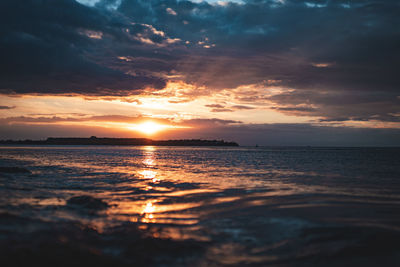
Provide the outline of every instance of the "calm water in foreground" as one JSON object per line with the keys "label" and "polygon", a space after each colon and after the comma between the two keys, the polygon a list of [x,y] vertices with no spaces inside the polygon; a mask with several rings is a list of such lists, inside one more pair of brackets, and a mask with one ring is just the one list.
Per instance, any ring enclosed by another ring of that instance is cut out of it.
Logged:
{"label": "calm water in foreground", "polygon": [[[241,266],[400,266],[400,149],[380,148],[245,148],[137,147],[0,147],[0,261],[6,266],[39,266],[36,264],[59,266],[218,266],[224,265]],[[18,167],[24,169],[11,169],[3,167]]]}

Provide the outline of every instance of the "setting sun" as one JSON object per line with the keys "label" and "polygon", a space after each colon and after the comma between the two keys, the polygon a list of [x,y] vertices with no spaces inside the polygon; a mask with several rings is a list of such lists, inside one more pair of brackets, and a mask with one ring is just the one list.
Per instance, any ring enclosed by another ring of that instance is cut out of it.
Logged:
{"label": "setting sun", "polygon": [[158,124],[154,122],[150,121],[148,121],[129,128],[131,129],[142,132],[142,133],[150,135],[162,130],[169,127],[166,125]]}

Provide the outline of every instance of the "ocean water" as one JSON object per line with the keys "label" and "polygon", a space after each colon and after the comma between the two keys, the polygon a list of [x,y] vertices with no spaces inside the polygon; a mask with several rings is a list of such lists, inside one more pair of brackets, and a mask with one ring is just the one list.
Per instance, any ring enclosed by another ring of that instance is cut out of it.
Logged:
{"label": "ocean water", "polygon": [[5,266],[267,266],[400,266],[400,148],[266,148],[237,147],[233,148],[155,147],[0,147],[0,262]]}

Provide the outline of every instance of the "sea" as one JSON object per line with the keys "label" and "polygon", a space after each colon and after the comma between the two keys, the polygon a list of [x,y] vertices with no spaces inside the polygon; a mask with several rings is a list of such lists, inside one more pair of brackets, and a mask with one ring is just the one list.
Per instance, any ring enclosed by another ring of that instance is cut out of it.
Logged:
{"label": "sea", "polygon": [[0,152],[0,266],[282,266],[400,266],[400,148],[258,147],[164,147],[142,146],[122,147],[108,146],[1,146]]}

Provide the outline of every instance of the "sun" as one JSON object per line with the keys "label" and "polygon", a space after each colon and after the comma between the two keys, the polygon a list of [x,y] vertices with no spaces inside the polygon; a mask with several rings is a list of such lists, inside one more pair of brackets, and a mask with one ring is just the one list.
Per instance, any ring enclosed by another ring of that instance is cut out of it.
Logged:
{"label": "sun", "polygon": [[167,125],[164,125],[156,123],[151,121],[146,121],[148,122],[144,122],[133,127],[130,127],[131,129],[139,131],[145,134],[150,135],[154,134],[168,127]]}
{"label": "sun", "polygon": [[160,124],[154,121],[148,120],[150,121],[145,121],[138,124],[131,124],[125,127],[129,129],[140,132],[147,135],[151,135],[155,134],[160,131],[168,129],[188,129],[193,127],[188,126],[176,125]]}

